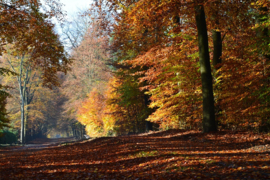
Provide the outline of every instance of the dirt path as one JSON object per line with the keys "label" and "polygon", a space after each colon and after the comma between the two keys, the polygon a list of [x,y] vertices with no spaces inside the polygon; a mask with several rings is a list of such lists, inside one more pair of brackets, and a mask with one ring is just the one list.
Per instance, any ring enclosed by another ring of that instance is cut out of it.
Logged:
{"label": "dirt path", "polygon": [[36,139],[23,146],[12,146],[7,149],[14,151],[25,150],[31,150],[31,149],[35,150],[48,148],[52,148],[58,146],[59,144],[75,142],[76,140],[75,138],[72,137],[68,138],[44,138]]}
{"label": "dirt path", "polygon": [[269,150],[270,139],[269,135],[254,134],[250,132],[234,132],[226,131],[210,134],[206,134],[196,131],[172,130],[161,132],[157,132],[150,134],[115,137],[104,137],[81,142],[62,144],[60,147],[59,144],[69,141],[68,139],[42,139],[38,140],[32,144],[17,150],[4,148],[0,150],[0,180],[25,180],[23,179],[52,180],[58,179],[67,180],[93,180],[147,180],[151,179],[164,180],[171,180],[180,179],[195,180],[199,179],[204,180],[213,179],[217,180],[230,179],[261,180],[270,179],[270,148]]}

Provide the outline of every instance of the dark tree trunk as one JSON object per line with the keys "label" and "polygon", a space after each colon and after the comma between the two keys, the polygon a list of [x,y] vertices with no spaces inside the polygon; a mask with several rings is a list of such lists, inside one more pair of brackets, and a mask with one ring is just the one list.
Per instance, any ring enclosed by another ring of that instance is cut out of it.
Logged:
{"label": "dark tree trunk", "polygon": [[213,93],[212,77],[211,70],[209,52],[208,39],[206,22],[205,18],[205,14],[203,5],[196,5],[195,7],[195,11],[196,23],[198,32],[199,52],[200,67],[202,83],[203,103],[203,132],[208,132],[217,131],[217,128],[215,118],[214,102]]}
{"label": "dark tree trunk", "polygon": [[149,121],[146,121],[146,130],[149,131],[153,131],[153,123]]}
{"label": "dark tree trunk", "polygon": [[221,32],[219,31],[213,30],[212,32],[213,36],[212,34],[214,48],[213,57],[213,64],[215,67],[215,70],[217,70],[220,68],[215,66],[217,65],[222,62],[221,55],[222,57],[222,43]]}
{"label": "dark tree trunk", "polygon": [[[222,55],[222,43],[221,32],[216,30],[214,30],[212,31],[213,45],[214,45],[213,60],[214,70],[215,82],[216,80],[220,74],[221,73],[217,73],[217,71],[220,67],[221,66],[217,64],[220,64],[222,61],[221,57]],[[219,96],[217,94],[215,97],[216,108],[215,106],[216,114],[216,116],[217,120],[215,121],[219,121],[219,117],[220,117],[222,113],[222,108],[221,110],[220,103],[221,101]],[[220,89],[216,89],[216,91],[220,91]]]}
{"label": "dark tree trunk", "polygon": [[[270,79],[269,74],[270,70],[268,66],[270,63],[270,52],[268,51],[261,51],[263,52],[262,56],[264,60],[263,61],[264,66],[263,73],[263,74],[265,78],[264,87],[261,87],[267,89],[270,85]],[[267,47],[267,44],[270,44],[269,29],[266,27],[262,28],[257,31],[257,35],[259,38],[258,46],[260,46],[262,44],[266,45]],[[262,24],[262,23],[266,23],[269,19],[268,7],[260,7],[259,10],[259,14],[257,17],[257,23]],[[267,117],[262,118],[262,123],[259,128],[259,131],[262,132],[268,132],[270,128],[270,122],[269,124],[270,115],[265,116]],[[270,104],[269,101],[265,100],[263,100],[262,103],[268,108],[270,108]]]}
{"label": "dark tree trunk", "polygon": [[213,59],[214,71],[216,71],[220,68],[215,65],[217,65],[222,62],[221,55],[222,57],[222,42],[221,31],[217,30],[219,29],[219,19],[220,21],[219,12],[219,5],[222,3],[221,0],[220,0],[218,1],[213,2],[213,4],[215,7],[214,12],[212,18],[212,19],[215,23],[216,27],[215,28],[212,32],[212,36],[214,49],[213,54]]}
{"label": "dark tree trunk", "polygon": [[[146,123],[146,131],[153,131],[153,123],[149,121],[145,121]],[[150,102],[149,96],[145,94],[144,95],[144,99],[146,108],[149,106]]]}

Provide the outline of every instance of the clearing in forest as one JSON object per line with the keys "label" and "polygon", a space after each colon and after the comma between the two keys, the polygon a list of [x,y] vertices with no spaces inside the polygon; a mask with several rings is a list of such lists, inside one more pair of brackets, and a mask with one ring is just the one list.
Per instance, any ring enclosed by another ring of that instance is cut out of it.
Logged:
{"label": "clearing in forest", "polygon": [[134,179],[138,180],[147,179],[240,179],[270,179],[270,139],[269,135],[255,134],[248,132],[240,132],[224,131],[216,133],[206,134],[197,131],[167,130],[169,131],[155,132],[145,134],[128,136],[112,137],[106,137],[89,140],[82,142],[49,146],[37,149],[29,147],[24,149],[4,148],[0,149],[0,179],[63,179],[122,179]]}

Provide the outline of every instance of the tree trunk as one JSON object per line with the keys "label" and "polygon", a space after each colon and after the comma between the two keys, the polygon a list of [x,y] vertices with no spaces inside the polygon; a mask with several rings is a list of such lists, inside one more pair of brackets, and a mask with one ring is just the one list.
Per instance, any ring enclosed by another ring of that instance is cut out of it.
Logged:
{"label": "tree trunk", "polygon": [[28,114],[27,109],[27,100],[25,100],[25,104],[26,108],[24,114],[24,132],[25,142],[29,141],[28,140],[27,135],[26,137],[27,127],[27,118]]}
{"label": "tree trunk", "polygon": [[218,1],[216,1],[212,4],[216,7],[214,10],[214,14],[212,18],[216,25],[215,29],[212,32],[212,36],[214,49],[213,54],[213,59],[214,71],[216,71],[220,68],[215,66],[222,62],[221,55],[222,57],[222,42],[221,31],[217,30],[219,29],[219,4],[223,3],[221,1],[221,0]]}
{"label": "tree trunk", "polygon": [[24,96],[22,82],[22,71],[23,67],[24,55],[21,57],[20,68],[19,77],[17,78],[19,86],[19,90],[20,94],[21,104],[20,102],[21,108],[20,106],[21,110],[21,137],[20,137],[22,145],[23,144],[25,144],[25,135],[24,130],[25,132],[24,116]]}
{"label": "tree trunk", "polygon": [[215,71],[219,69],[220,68],[215,66],[222,62],[221,55],[222,57],[222,43],[221,32],[219,31],[213,30],[212,32],[213,36],[212,34],[214,48],[213,57],[213,64],[215,68]]}
{"label": "tree trunk", "polygon": [[83,132],[83,128],[84,129],[82,124],[80,124],[80,138],[83,139],[83,134],[84,136]]}
{"label": "tree trunk", "polygon": [[25,131],[24,125],[25,127],[24,120],[24,101],[22,98],[21,107],[21,143],[24,144],[25,144],[25,137],[24,134],[25,136],[24,129]]}
{"label": "tree trunk", "polygon": [[195,7],[195,11],[196,23],[198,32],[199,52],[200,67],[202,83],[203,103],[203,132],[208,132],[217,131],[217,128],[215,118],[214,102],[213,93],[212,77],[211,70],[209,52],[208,39],[206,22],[205,18],[205,14],[203,5],[196,5]]}
{"label": "tree trunk", "polygon": [[26,136],[27,126],[27,115],[28,117],[27,106],[28,104],[27,101],[28,103],[27,98],[28,98],[26,90],[27,87],[26,87],[28,76],[28,68],[25,73],[25,77],[23,87],[23,94],[24,104],[23,109],[25,105],[26,107],[26,112],[24,109],[24,133],[25,143],[27,140]]}
{"label": "tree trunk", "polygon": [[[265,78],[264,87],[261,87],[267,89],[270,85],[269,70],[270,70],[268,66],[270,63],[270,52],[266,50],[267,51],[262,51],[261,57],[263,61],[264,68],[263,69],[263,75]],[[266,44],[270,44],[269,31],[270,30],[266,27],[263,28],[258,30],[257,31],[257,35],[259,38],[258,45],[259,47],[262,43],[263,44],[266,46],[268,45]],[[258,24],[260,25],[267,22],[269,19],[268,7],[260,7],[259,10],[259,14],[256,18]],[[266,114],[266,116],[261,119],[262,123],[259,128],[260,133],[261,132],[265,132],[269,131],[270,127],[269,118],[270,120],[270,115]],[[270,108],[270,104],[268,100],[263,100],[262,103],[265,107],[269,109]]]}
{"label": "tree trunk", "polygon": [[[21,125],[20,140],[22,144],[25,144],[25,123],[24,114],[25,98],[25,93],[26,83],[24,80],[24,85],[22,84],[23,68],[24,56],[25,58],[24,53],[21,57],[20,61],[19,74],[17,77],[18,84],[20,96],[20,102],[21,118]],[[13,70],[15,72],[16,72],[14,66],[13,66],[11,61],[8,61],[8,62]]]}
{"label": "tree trunk", "polygon": [[[153,123],[149,121],[146,120],[145,122],[146,124],[146,131],[148,132],[149,131],[153,131]],[[149,96],[144,93],[143,97],[144,97],[145,108],[146,108],[150,105],[150,101]]]}
{"label": "tree trunk", "polygon": [[[220,67],[220,63],[222,62],[221,55],[222,57],[222,42],[221,31],[217,30],[219,29],[219,4],[223,3],[221,1],[221,0],[217,1],[215,1],[213,5],[215,5],[214,14],[212,18],[216,25],[215,29],[213,30],[212,30],[213,48],[214,46],[213,54],[213,58],[214,74],[214,81],[216,81],[220,75],[221,74],[217,72]],[[216,94],[214,98],[215,102],[216,121],[218,123],[220,119],[219,117],[221,117],[222,111],[220,104],[221,100],[219,96],[218,95],[220,91],[221,93],[221,90],[218,85],[216,89],[215,88]]]}

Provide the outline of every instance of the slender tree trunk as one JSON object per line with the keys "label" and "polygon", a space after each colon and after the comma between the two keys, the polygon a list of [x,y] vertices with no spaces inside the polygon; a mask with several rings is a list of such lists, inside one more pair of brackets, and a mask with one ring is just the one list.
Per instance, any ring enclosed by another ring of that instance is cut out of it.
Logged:
{"label": "slender tree trunk", "polygon": [[24,129],[25,131],[24,125],[25,127],[24,120],[24,97],[23,93],[22,78],[22,72],[24,56],[22,56],[20,64],[20,73],[18,78],[19,88],[20,93],[21,105],[21,143],[24,144],[25,144],[25,136]]}
{"label": "slender tree trunk", "polygon": [[212,78],[209,53],[208,39],[206,22],[205,18],[205,14],[203,5],[197,4],[195,7],[195,11],[196,23],[198,32],[199,52],[200,67],[202,83],[203,103],[203,132],[208,132],[217,131],[217,128],[215,118],[214,102],[213,91]]}
{"label": "slender tree trunk", "polygon": [[27,120],[28,114],[28,110],[27,105],[28,107],[27,97],[27,93],[25,93],[25,108],[26,106],[25,112],[24,123],[25,121],[24,129],[24,133],[25,141],[29,141],[27,137],[26,139],[27,136],[26,135],[28,123]]}
{"label": "slender tree trunk", "polygon": [[[23,109],[26,105],[27,108],[27,95],[26,88],[27,88],[26,86],[28,78],[28,67],[25,73],[25,75],[23,87],[23,94],[24,104]],[[24,108],[24,134],[25,141],[26,143],[26,138],[27,122],[27,110],[26,108],[26,112]]]}
{"label": "slender tree trunk", "polygon": [[[27,69],[26,77],[24,80],[24,84],[22,84],[23,71],[23,67],[24,57],[25,59],[24,53],[21,57],[19,71],[17,78],[19,89],[20,97],[20,101],[21,119],[21,126],[20,139],[22,144],[25,144],[25,113],[24,109],[25,103],[25,98],[26,84],[26,78],[29,78],[28,77],[28,71]],[[9,59],[8,62],[15,73],[15,69],[11,61]]]}
{"label": "slender tree trunk", "polygon": [[[217,72],[220,67],[220,65],[219,65],[222,61],[221,57],[222,55],[222,40],[221,31],[217,30],[219,29],[219,4],[222,3],[221,0],[217,1],[215,1],[214,4],[215,5],[214,14],[212,18],[216,25],[215,29],[213,30],[212,30],[213,48],[214,46],[213,55],[213,61],[214,70],[213,68],[214,74],[214,81],[216,81],[220,75],[221,74]],[[221,100],[219,96],[218,95],[221,90],[219,87],[218,85],[216,89],[217,93],[214,99],[215,99],[215,104],[216,120],[218,123],[220,115],[222,114],[222,110],[220,104]]]}
{"label": "slender tree trunk", "polygon": [[[27,120],[26,115],[27,117],[27,112],[28,111],[24,110],[24,133],[25,143],[28,141],[27,138],[26,134],[27,130]],[[25,106],[27,106],[27,102],[24,103],[26,103]]]}
{"label": "slender tree trunk", "polygon": [[24,130],[25,123],[24,125],[24,100],[22,100],[21,105],[21,143],[24,144],[25,144],[25,137],[24,134],[25,136],[24,132],[25,128]]}
{"label": "slender tree trunk", "polygon": [[83,139],[83,126],[84,125],[80,124],[80,131],[81,137],[79,138]]}

